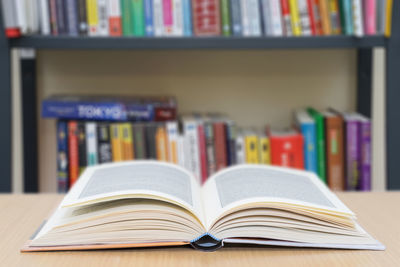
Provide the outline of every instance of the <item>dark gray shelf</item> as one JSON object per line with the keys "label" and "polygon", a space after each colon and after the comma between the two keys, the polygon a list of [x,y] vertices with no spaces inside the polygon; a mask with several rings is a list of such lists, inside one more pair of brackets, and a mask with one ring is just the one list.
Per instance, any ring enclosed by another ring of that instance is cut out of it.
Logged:
{"label": "dark gray shelf", "polygon": [[89,37],[51,36],[28,36],[9,40],[10,47],[17,48],[52,49],[76,49],[107,49],[118,50],[141,49],[220,49],[228,50],[233,49],[335,49],[385,47],[386,38],[382,36],[368,36],[360,38],[351,36],[329,36],[307,37],[208,37],[172,37],[166,38],[150,37],[146,38],[130,37]]}

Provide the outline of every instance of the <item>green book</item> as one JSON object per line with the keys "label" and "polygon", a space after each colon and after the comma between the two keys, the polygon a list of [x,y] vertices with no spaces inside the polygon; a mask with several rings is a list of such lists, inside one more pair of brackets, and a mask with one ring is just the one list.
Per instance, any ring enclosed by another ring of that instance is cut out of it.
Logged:
{"label": "green book", "polygon": [[324,116],[319,112],[312,108],[307,108],[308,113],[312,116],[315,121],[316,125],[317,150],[317,157],[318,165],[317,163],[318,169],[318,175],[323,182],[326,183],[326,176],[325,145],[325,127]]}
{"label": "green book", "polygon": [[230,36],[231,34],[231,26],[230,21],[231,23],[230,15],[229,0],[221,0],[221,12],[222,28],[222,32],[223,36]]}
{"label": "green book", "polygon": [[133,34],[133,25],[131,11],[131,0],[121,0],[120,2],[121,8],[122,26],[122,30],[123,36],[132,36]]}
{"label": "green book", "polygon": [[144,11],[144,7],[143,0],[131,0],[131,12],[133,19],[132,24],[133,22],[133,35],[136,36],[144,36],[145,34],[145,30]]}

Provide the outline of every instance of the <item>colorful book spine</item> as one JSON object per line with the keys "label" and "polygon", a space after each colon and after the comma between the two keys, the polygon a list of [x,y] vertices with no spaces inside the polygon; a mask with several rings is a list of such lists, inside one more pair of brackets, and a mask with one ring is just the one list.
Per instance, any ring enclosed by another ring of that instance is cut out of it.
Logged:
{"label": "colorful book spine", "polygon": [[234,122],[230,120],[226,122],[226,136],[227,158],[227,162],[228,166],[234,165],[237,163],[236,154],[236,143],[235,141],[237,133],[236,132],[236,126]]}
{"label": "colorful book spine", "polygon": [[324,119],[323,115],[319,112],[311,108],[306,109],[310,115],[314,120],[316,124],[317,149],[318,165],[318,175],[322,181],[326,183],[326,171],[325,150],[325,130]]}
{"label": "colorful book spine", "polygon": [[327,2],[331,0],[319,0],[320,14],[321,19],[322,29],[324,35],[329,35],[332,33],[332,29],[330,16],[329,7],[329,2]]}
{"label": "colorful book spine", "polygon": [[78,122],[78,151],[79,157],[78,155],[79,161],[79,174],[82,174],[88,164],[87,157],[86,137],[86,133],[85,122]]}
{"label": "colorful book spine", "polygon": [[57,13],[56,0],[49,0],[49,6],[50,24],[51,32],[54,36],[58,35],[57,18]]}
{"label": "colorful book spine", "polygon": [[163,124],[158,124],[155,137],[156,139],[156,159],[160,161],[168,161],[168,146],[167,135],[165,127]]}
{"label": "colorful book spine", "polygon": [[377,4],[376,0],[364,0],[364,21],[365,33],[368,35],[372,35],[376,34],[377,10]]}
{"label": "colorful book spine", "polygon": [[163,35],[164,31],[163,4],[162,0],[153,0],[153,10],[154,30],[154,35],[159,37]]}
{"label": "colorful book spine", "polygon": [[293,33],[291,21],[291,16],[289,4],[289,0],[281,0],[282,14],[283,25],[284,31],[284,35],[287,36],[293,36]]}
{"label": "colorful book spine", "polygon": [[72,36],[78,36],[79,34],[78,8],[77,5],[78,4],[76,0],[66,0],[66,12],[67,30],[68,34]]}
{"label": "colorful book spine", "polygon": [[89,31],[88,29],[88,35],[91,36],[97,36],[98,34],[99,19],[98,16],[98,5],[97,0],[87,0],[86,3],[87,19]]}
{"label": "colorful book spine", "polygon": [[389,37],[391,36],[392,26],[392,12],[393,14],[392,8],[393,4],[393,0],[386,0],[386,9],[385,32],[385,37]]}
{"label": "colorful book spine", "polygon": [[121,128],[119,124],[117,123],[112,123],[110,126],[111,145],[112,151],[112,156],[113,162],[123,161],[123,152],[122,139]]}
{"label": "colorful book spine", "polygon": [[352,4],[353,20],[353,31],[356,36],[360,37],[364,35],[364,31],[362,5],[362,0],[352,0],[353,6]]}
{"label": "colorful book spine", "polygon": [[57,17],[56,15],[57,23],[57,30],[59,35],[63,35],[68,33],[67,23],[65,11],[65,5],[66,3],[62,0],[56,0],[56,11]]}
{"label": "colorful book spine", "polygon": [[242,28],[241,9],[241,0],[230,0],[230,4],[231,12],[230,11],[231,16],[232,34],[234,36],[242,36]]}
{"label": "colorful book spine", "polygon": [[153,0],[144,0],[144,5],[145,23],[145,30],[146,36],[154,36],[154,28],[153,13],[154,15],[153,8]]}
{"label": "colorful book spine", "polygon": [[204,124],[204,129],[206,145],[207,161],[207,168],[208,166],[207,172],[209,176],[213,175],[216,171],[215,147],[214,144],[214,133],[213,124],[209,121],[205,121]]}
{"label": "colorful book spine", "polygon": [[201,181],[201,172],[200,159],[199,146],[198,125],[195,119],[189,118],[183,118],[183,130],[185,141],[184,143],[185,147],[185,163],[186,169],[192,172],[200,183]]}
{"label": "colorful book spine", "polygon": [[237,164],[242,164],[246,163],[246,158],[245,143],[245,139],[243,135],[239,133],[236,139],[236,146],[235,151],[236,149],[236,154]]}
{"label": "colorful book spine", "polygon": [[258,164],[259,162],[259,144],[258,138],[256,134],[247,134],[245,137],[245,143],[246,159],[246,163],[251,164]]}
{"label": "colorful book spine", "polygon": [[107,0],[97,0],[98,12],[98,35],[101,36],[107,36],[109,35],[108,10],[108,5]]}
{"label": "colorful book spine", "polygon": [[183,30],[184,32],[183,25],[183,11],[182,0],[172,0],[173,6],[172,5],[173,23],[173,35],[176,36],[183,36]]}
{"label": "colorful book spine", "polygon": [[359,123],[356,119],[352,119],[346,118],[346,149],[346,190],[353,191],[357,189],[359,183],[360,173],[360,160],[359,135]]}
{"label": "colorful book spine", "polygon": [[293,134],[291,135],[279,136],[271,135],[270,134],[271,157],[271,161],[272,165],[301,169],[304,169],[303,143],[303,138],[301,134]]}
{"label": "colorful book spine", "polygon": [[359,138],[360,144],[359,144],[361,156],[360,154],[360,177],[359,182],[358,189],[362,191],[371,191],[371,124],[370,120],[366,119],[362,119],[360,123],[359,132]]}
{"label": "colorful book spine", "polygon": [[173,9],[172,11],[173,5],[172,0],[163,0],[163,6],[162,4],[163,10],[163,25],[164,25],[163,29],[163,33],[165,36],[169,36],[173,35]]}
{"label": "colorful book spine", "polygon": [[87,35],[88,33],[88,28],[87,15],[86,4],[86,0],[78,0],[78,16],[79,30],[79,34],[82,35]]}
{"label": "colorful book spine", "polygon": [[317,154],[317,149],[316,124],[312,117],[304,110],[299,110],[301,111],[296,112],[296,116],[297,124],[304,138],[304,147],[303,149],[304,153],[305,165],[305,169],[312,172],[318,174],[318,168],[317,161],[318,163]]}
{"label": "colorful book spine", "polygon": [[134,158],[134,142],[132,134],[132,127],[130,123],[122,123],[121,125],[120,123],[120,128],[122,140],[122,159],[125,160],[133,160]]}
{"label": "colorful book spine", "polygon": [[110,128],[108,123],[100,122],[101,123],[97,123],[97,139],[98,145],[97,143],[98,149],[98,162],[101,163],[105,163],[112,162],[112,156],[111,143],[110,132]]}
{"label": "colorful book spine", "polygon": [[134,158],[137,159],[146,159],[147,157],[146,144],[146,129],[144,124],[134,123],[132,125],[133,142],[134,146]]}
{"label": "colorful book spine", "polygon": [[69,177],[68,166],[68,127],[67,122],[63,121],[58,121],[57,124],[57,187],[59,193],[66,193],[68,190]]}
{"label": "colorful book spine", "polygon": [[167,135],[168,143],[168,161],[173,163],[178,164],[178,143],[177,145],[179,132],[178,125],[179,124],[175,121],[168,121],[170,122],[166,122]]}
{"label": "colorful book spine", "polygon": [[122,26],[122,34],[125,36],[132,36],[133,34],[133,13],[131,13],[131,0],[121,0],[120,4],[121,8]]}
{"label": "colorful book spine", "polygon": [[192,0],[192,8],[193,22],[194,34],[197,36],[212,36],[221,34],[220,11],[220,4],[219,0]]}
{"label": "colorful book spine", "polygon": [[283,34],[283,29],[281,11],[281,1],[279,0],[270,0],[271,23],[271,27],[272,31],[271,30],[272,36],[282,36]]}
{"label": "colorful book spine", "polygon": [[267,165],[271,164],[270,145],[270,141],[268,137],[264,135],[260,135],[262,136],[259,136],[259,145],[260,163],[263,164],[267,164]]}
{"label": "colorful book spine", "polygon": [[109,32],[110,36],[122,36],[122,28],[121,7],[121,1],[119,0],[109,0],[108,3],[108,18]]}
{"label": "colorful book spine", "polygon": [[214,124],[213,122],[214,134],[215,158],[216,166],[217,171],[222,169],[226,167],[227,166],[226,143],[226,128],[224,123],[222,122],[215,122]]}
{"label": "colorful book spine", "polygon": [[317,21],[316,21],[319,16],[319,13],[314,11],[318,11],[318,8],[316,0],[307,0],[308,13],[310,18],[310,22],[311,34],[315,36],[321,34],[317,32]]}
{"label": "colorful book spine", "polygon": [[331,33],[334,34],[341,34],[342,30],[341,29],[341,25],[339,9],[339,4],[338,0],[329,0],[329,11],[331,23]]}
{"label": "colorful book spine", "polygon": [[340,6],[341,14],[341,18],[342,30],[343,34],[348,35],[352,35],[353,33],[353,27],[352,0],[343,0],[339,2]]}
{"label": "colorful book spine", "polygon": [[192,36],[192,15],[191,0],[182,0],[183,18],[183,35],[186,36]]}
{"label": "colorful book spine", "polygon": [[298,8],[299,12],[300,22],[302,33],[303,36],[308,36],[312,35],[311,24],[310,20],[310,16],[308,7],[307,0],[298,0]]}
{"label": "colorful book spine", "polygon": [[301,26],[300,17],[299,11],[298,4],[297,0],[289,0],[290,9],[291,21],[292,28],[293,34],[294,36],[298,36],[302,35],[302,30]]}
{"label": "colorful book spine", "polygon": [[231,34],[231,22],[230,13],[229,0],[221,0],[221,13],[222,31],[222,35],[225,36],[230,36]]}
{"label": "colorful book spine", "polygon": [[87,122],[85,123],[86,137],[86,150],[87,156],[86,154],[87,162],[87,166],[92,166],[97,164],[98,162],[98,154],[97,147],[98,149],[97,134],[97,129],[96,122]]}
{"label": "colorful book spine", "polygon": [[144,9],[143,0],[132,0],[131,7],[131,12],[133,19],[132,18],[133,24],[133,35],[136,36],[145,36],[145,28],[144,13]]}
{"label": "colorful book spine", "polygon": [[206,139],[204,129],[204,124],[199,122],[198,125],[198,137],[199,143],[198,141],[199,147],[199,153],[200,167],[201,179],[201,183],[207,182],[206,181],[208,177],[207,164],[207,158]]}
{"label": "colorful book spine", "polygon": [[78,123],[75,121],[69,121],[68,124],[68,148],[69,170],[69,185],[71,188],[78,179],[79,175],[79,163],[78,142]]}

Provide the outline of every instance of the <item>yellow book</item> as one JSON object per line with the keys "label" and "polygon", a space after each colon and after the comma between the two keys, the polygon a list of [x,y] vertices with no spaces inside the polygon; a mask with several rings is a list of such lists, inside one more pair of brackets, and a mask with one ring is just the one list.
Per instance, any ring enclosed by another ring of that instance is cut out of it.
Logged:
{"label": "yellow book", "polygon": [[178,125],[176,121],[171,121],[166,123],[167,136],[168,144],[168,160],[173,163],[178,164],[178,147],[177,143],[178,137]]}
{"label": "yellow book", "polygon": [[253,134],[249,134],[251,135],[246,135],[245,139],[246,163],[251,163],[255,164],[259,163],[258,140],[258,139],[257,135]]}
{"label": "yellow book", "polygon": [[263,164],[271,164],[270,145],[270,141],[268,137],[266,136],[260,136],[259,139],[259,143],[260,159],[260,163]]}
{"label": "yellow book", "polygon": [[331,19],[330,21],[329,5],[328,0],[320,0],[319,3],[319,7],[321,21],[322,25],[323,33],[325,35],[330,35],[332,32]]}
{"label": "yellow book", "polygon": [[[334,15],[338,15],[335,18],[339,20],[340,19],[339,14],[339,10],[338,1],[336,0],[329,0],[330,16],[331,19]],[[331,33],[337,35],[337,34],[341,34],[341,29],[339,23],[333,24],[333,21],[331,21]]]}
{"label": "yellow book", "polygon": [[97,0],[86,0],[86,6],[87,20],[89,31],[89,35],[96,35],[98,30],[98,21],[99,23],[98,14],[98,7]]}
{"label": "yellow book", "polygon": [[119,124],[118,123],[114,123],[110,125],[111,144],[112,152],[112,156],[113,162],[120,161],[124,160],[123,159],[123,150],[122,139],[121,128]]}
{"label": "yellow book", "polygon": [[302,34],[301,25],[297,0],[289,0],[290,10],[291,20],[293,35],[296,36],[301,36]]}
{"label": "yellow book", "polygon": [[122,150],[123,160],[133,160],[134,158],[134,148],[132,132],[132,127],[130,123],[124,123],[120,124],[120,130],[122,134]]}
{"label": "yellow book", "polygon": [[165,127],[160,125],[157,129],[156,134],[156,154],[157,160],[166,161],[168,161],[168,156],[167,139],[167,135]]}
{"label": "yellow book", "polygon": [[389,37],[391,36],[392,24],[392,10],[393,0],[387,0],[386,5],[386,13],[385,30],[385,34],[384,32],[385,37]]}

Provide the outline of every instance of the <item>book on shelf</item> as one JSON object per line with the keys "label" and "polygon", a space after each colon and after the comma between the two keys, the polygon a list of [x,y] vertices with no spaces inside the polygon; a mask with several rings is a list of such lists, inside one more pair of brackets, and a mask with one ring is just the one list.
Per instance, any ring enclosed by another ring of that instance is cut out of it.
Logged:
{"label": "book on shelf", "polygon": [[274,246],[383,250],[385,246],[370,235],[357,223],[355,214],[344,205],[317,177],[314,173],[262,165],[240,165],[223,170],[210,177],[202,187],[193,174],[176,165],[152,161],[132,161],[134,162],[114,163],[87,168],[78,181],[50,217],[31,239],[21,248],[21,252],[38,251],[81,250],[138,247],[191,246],[197,249],[207,251],[217,250],[225,245],[232,244],[276,245]]}

